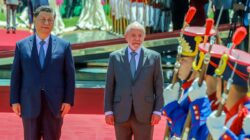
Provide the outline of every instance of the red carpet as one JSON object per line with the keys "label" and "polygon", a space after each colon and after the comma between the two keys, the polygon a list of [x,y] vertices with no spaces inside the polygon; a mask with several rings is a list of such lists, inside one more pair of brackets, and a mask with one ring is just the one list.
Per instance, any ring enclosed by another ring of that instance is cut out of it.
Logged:
{"label": "red carpet", "polygon": [[[103,115],[92,115],[74,114],[70,114],[66,116],[64,120],[64,124],[62,130],[62,135],[61,140],[115,140],[114,128],[105,124]],[[23,140],[23,130],[22,126],[21,119],[17,117],[14,113],[0,113],[0,136],[1,140]],[[163,116],[160,124],[157,125],[154,130],[154,140],[161,140],[163,139],[165,124],[165,120]]]}
{"label": "red carpet", "polygon": [[11,34],[13,33],[11,31],[8,35],[6,32],[6,29],[0,29],[0,38],[1,36],[0,44],[1,48],[0,46],[0,51],[10,51],[15,49],[16,42],[30,35],[31,33],[27,30],[17,30],[15,34]]}

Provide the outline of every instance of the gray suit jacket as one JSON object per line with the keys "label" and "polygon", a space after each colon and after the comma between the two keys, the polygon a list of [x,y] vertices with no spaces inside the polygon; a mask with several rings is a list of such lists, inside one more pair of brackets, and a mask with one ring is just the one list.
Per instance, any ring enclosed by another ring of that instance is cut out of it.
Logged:
{"label": "gray suit jacket", "polygon": [[127,48],[125,48],[111,53],[109,60],[108,72],[107,73],[105,93],[105,99],[104,112],[113,111],[115,117],[115,121],[119,123],[124,122],[128,120],[130,116],[133,103],[135,115],[138,121],[144,123],[148,123],[150,122],[153,111],[160,111],[163,106],[163,80],[161,64],[161,59],[160,54],[154,51],[142,47],[139,63],[134,79],[132,78],[130,69],[130,65],[128,59],[128,52]]}

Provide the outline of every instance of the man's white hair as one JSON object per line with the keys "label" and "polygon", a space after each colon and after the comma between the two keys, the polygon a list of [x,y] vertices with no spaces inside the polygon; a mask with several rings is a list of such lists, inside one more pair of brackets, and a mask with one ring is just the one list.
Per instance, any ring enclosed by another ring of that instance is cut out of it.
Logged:
{"label": "man's white hair", "polygon": [[134,29],[142,31],[145,36],[145,32],[146,33],[144,26],[138,22],[136,21],[134,22],[133,22],[127,26],[125,33],[126,34],[132,30]]}

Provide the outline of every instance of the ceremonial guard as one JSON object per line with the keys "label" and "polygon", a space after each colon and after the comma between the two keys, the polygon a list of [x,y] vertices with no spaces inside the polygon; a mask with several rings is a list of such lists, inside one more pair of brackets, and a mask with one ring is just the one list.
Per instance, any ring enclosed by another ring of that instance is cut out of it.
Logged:
{"label": "ceremonial guard", "polygon": [[125,30],[129,23],[131,17],[130,12],[131,14],[130,10],[131,12],[130,7],[130,3],[131,5],[130,0],[122,0],[122,4],[124,4],[122,6],[124,10],[123,11],[122,16],[123,14],[122,19],[122,26],[121,24],[122,28],[122,34],[126,33],[125,32]]}
{"label": "ceremonial guard", "polygon": [[145,25],[144,20],[144,16],[145,8],[144,10],[145,2],[146,4],[147,0],[131,0],[131,22],[137,21],[138,22],[142,24],[143,25]]}
{"label": "ceremonial guard", "polygon": [[[194,59],[198,52],[198,48],[199,44],[203,41],[204,31],[205,31],[205,27],[187,27],[182,31],[183,33],[183,37],[181,37],[179,42],[181,43],[182,51],[180,61],[180,67],[178,73],[178,77],[182,82],[182,93],[180,93],[179,87],[179,83],[173,84],[175,85],[171,84],[164,90],[164,95],[165,105],[163,110],[165,111],[167,117],[168,127],[169,125],[171,131],[170,136],[171,137],[180,138],[184,137],[182,135],[185,121],[190,107],[191,106],[195,105],[196,104],[192,102],[201,97],[199,96],[190,96],[187,94],[191,85],[196,77],[198,76],[196,70],[195,72],[192,68],[192,64],[194,60]],[[206,94],[206,85],[204,84],[200,87],[202,87],[204,94]],[[196,134],[197,133],[193,131],[198,131],[194,128],[191,128],[192,134]],[[210,36],[215,34],[215,32],[213,31],[206,35]],[[208,98],[207,101],[203,103],[209,105],[209,103]],[[199,125],[197,126],[204,125],[204,123],[202,124],[197,124]]]}
{"label": "ceremonial guard", "polygon": [[187,92],[189,99],[191,102],[189,108],[191,120],[190,118],[190,123],[189,127],[185,126],[184,130],[183,135],[182,137],[186,137],[186,139],[190,139],[203,140],[205,135],[206,137],[209,133],[206,126],[206,121],[207,117],[211,114],[212,110],[214,110],[218,108],[218,103],[216,93],[217,86],[217,82],[219,78],[214,77],[214,70],[218,67],[219,61],[222,56],[223,53],[228,50],[225,46],[214,44],[214,42],[209,43],[205,43],[206,41],[205,42],[200,44],[199,47],[199,54],[196,59],[196,60],[193,64],[193,69],[197,71],[200,71],[199,76],[199,78],[196,78]]}
{"label": "ceremonial guard", "polygon": [[[113,29],[112,29],[114,33],[121,34],[122,34],[121,27],[121,23],[123,15],[122,14],[126,11],[121,11],[123,10],[127,7],[124,8],[122,2],[123,4],[124,0],[110,0],[111,11],[112,25]],[[131,5],[131,3],[127,3],[130,5]]]}
{"label": "ceremonial guard", "polygon": [[[205,95],[203,85],[199,86],[199,82],[198,81],[201,77],[195,80],[192,85],[187,92],[190,100],[193,100],[189,107],[191,114],[191,124],[190,133],[187,134],[189,139],[195,138],[196,139],[203,139],[207,137],[210,139],[218,140],[219,139],[240,139],[246,137],[245,133],[247,132],[249,127],[245,125],[248,121],[247,117],[250,103],[249,97],[247,97],[247,84],[248,75],[246,67],[250,65],[249,61],[250,55],[242,51],[238,50],[233,50],[233,48],[241,42],[246,34],[246,31],[238,30],[235,34],[232,40],[233,47],[229,49],[221,45],[201,44],[199,46],[200,54],[204,54],[203,53],[211,55],[211,61],[213,59],[217,59],[221,57],[221,61],[219,66],[215,72],[217,75],[221,75],[222,80],[217,80],[217,94],[221,91],[220,87],[226,85],[226,88],[222,95],[222,99],[217,95],[218,99],[221,103],[217,110],[211,113],[211,107],[207,103],[207,99]],[[205,56],[199,55],[201,60],[206,58]],[[209,131],[212,137],[207,136]],[[222,110],[225,103],[224,112]],[[195,100],[191,99],[195,97]],[[228,102],[226,99],[228,96]]]}
{"label": "ceremonial guard", "polygon": [[[215,69],[218,67],[220,59],[223,53],[223,52],[227,50],[227,48],[221,45],[216,45],[218,36],[215,34],[209,38],[208,37],[208,35],[211,31],[215,33],[218,27],[218,23],[217,21],[216,26],[213,30],[214,20],[208,18],[206,21],[206,28],[205,32],[204,41],[199,46],[199,52],[196,58],[196,60],[193,64],[193,69],[197,71],[200,71],[199,78],[199,88],[200,86],[202,81],[205,80],[207,88],[206,93],[204,96],[205,99],[207,95],[210,102],[211,109],[213,110],[217,109],[218,105],[217,94],[216,95],[217,86],[217,82],[219,78],[215,76]],[[208,39],[209,41],[210,39],[210,43],[207,44]]]}
{"label": "ceremonial guard", "polygon": [[[203,43],[199,45],[199,52],[200,50],[199,57],[199,61],[201,61],[197,63],[200,63],[206,59],[206,55],[209,53],[210,57],[210,60],[209,60],[206,72],[205,79],[207,87],[206,93],[210,102],[210,106],[212,110],[216,110],[218,107],[219,103],[218,98],[221,96],[217,94],[217,87],[218,81],[221,79],[218,77],[216,77],[215,70],[218,66],[221,58],[224,52],[228,50],[225,46],[217,44],[212,44],[208,43],[204,44]],[[194,66],[194,69],[199,70],[201,70],[201,68],[197,66]],[[211,44],[211,51],[209,52],[209,48]]]}
{"label": "ceremonial guard", "polygon": [[155,18],[154,13],[154,9],[153,5],[154,6],[153,4],[154,0],[146,0],[145,7],[145,23],[146,33],[149,34],[153,31],[153,26],[155,21],[154,16]]}
{"label": "ceremonial guard", "polygon": [[163,32],[168,32],[170,29],[170,24],[172,20],[171,9],[172,0],[161,0],[161,12],[160,27],[160,31]]}
{"label": "ceremonial guard", "polygon": [[[222,75],[222,81],[218,85],[219,87],[223,86],[224,91],[222,93],[221,100],[220,98],[221,103],[218,110],[214,111],[207,119],[206,123],[209,131],[213,139],[231,139],[229,140],[243,139],[249,136],[249,123],[247,124],[249,121],[250,99],[247,95],[247,86],[248,88],[247,82],[249,78],[249,72],[246,68],[250,66],[250,54],[240,50],[234,49],[236,45],[238,45],[244,38],[246,34],[246,29],[242,27],[238,28],[233,38],[233,44],[231,48],[227,51],[221,59],[220,66],[216,72],[218,75]],[[239,32],[238,35],[236,33]]]}
{"label": "ceremonial guard", "polygon": [[154,18],[153,31],[155,33],[160,32],[160,25],[161,21],[160,23],[161,18],[161,14],[162,4],[160,1],[161,0],[153,0],[152,3],[154,11],[153,20]]}

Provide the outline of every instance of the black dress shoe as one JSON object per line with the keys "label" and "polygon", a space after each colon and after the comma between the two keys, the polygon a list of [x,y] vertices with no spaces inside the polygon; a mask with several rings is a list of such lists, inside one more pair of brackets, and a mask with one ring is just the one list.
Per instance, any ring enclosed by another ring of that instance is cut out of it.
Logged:
{"label": "black dress shoe", "polygon": [[9,34],[10,32],[10,28],[7,28],[7,29],[6,33]]}
{"label": "black dress shoe", "polygon": [[15,34],[16,32],[16,28],[12,28],[12,33]]}

